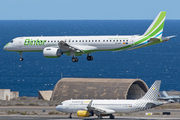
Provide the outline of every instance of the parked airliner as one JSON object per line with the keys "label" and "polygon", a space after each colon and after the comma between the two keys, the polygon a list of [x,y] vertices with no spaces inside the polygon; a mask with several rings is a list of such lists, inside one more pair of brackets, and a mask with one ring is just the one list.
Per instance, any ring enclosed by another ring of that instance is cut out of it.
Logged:
{"label": "parked airliner", "polygon": [[157,101],[157,99],[160,87],[161,81],[157,80],[159,81],[155,81],[154,83],[144,96],[142,98],[135,100],[119,100],[121,99],[114,100],[106,100],[102,99],[97,100],[85,99],[76,99],[66,100],[56,107],[56,110],[61,112],[70,113],[70,116],[68,117],[72,118],[72,113],[78,113],[76,114],[80,117],[89,117],[94,115],[95,114],[99,117],[97,118],[102,118],[102,116],[110,116],[111,119],[114,119],[113,113],[127,113],[141,111],[165,104],[163,102]]}
{"label": "parked airliner", "polygon": [[87,60],[89,61],[93,60],[93,57],[89,55],[91,53],[99,51],[115,51],[130,50],[148,46],[170,40],[172,36],[166,37],[162,37],[163,30],[166,13],[167,12],[163,11],[158,14],[158,15],[143,35],[139,36],[140,35],[122,36],[117,35],[115,36],[49,36],[24,37],[19,37],[15,38],[4,46],[4,50],[9,51],[17,52],[21,55],[20,60],[23,61],[22,54],[24,52],[36,52],[43,51],[43,53],[44,57],[49,58],[57,58],[61,56],[64,52],[64,54],[72,56],[72,61],[77,63],[78,59],[78,58],[74,56],[79,56],[83,54],[87,54]]}
{"label": "parked airliner", "polygon": [[176,101],[179,102],[180,100],[180,95],[173,95],[169,96],[166,92],[167,91],[161,91],[163,92],[159,92],[159,96],[161,96],[157,98],[160,100],[164,100],[167,101],[172,102],[172,103]]}

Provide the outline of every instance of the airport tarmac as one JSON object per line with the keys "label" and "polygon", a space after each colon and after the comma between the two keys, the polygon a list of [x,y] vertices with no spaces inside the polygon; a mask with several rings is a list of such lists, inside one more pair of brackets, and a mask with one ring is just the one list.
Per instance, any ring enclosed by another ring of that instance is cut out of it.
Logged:
{"label": "airport tarmac", "polygon": [[[51,111],[56,111],[55,106],[18,106],[0,106],[0,120],[62,120],[66,119],[67,120],[72,120],[70,119],[68,119],[68,114],[56,115],[49,115],[48,113]],[[116,116],[115,114],[115,119],[126,120],[147,120],[151,119],[154,120],[161,120],[165,119],[170,120],[174,119],[179,120],[180,118],[180,109],[148,109],[150,110],[142,111],[138,112],[129,114],[125,114],[121,116],[117,114]],[[12,115],[2,114],[5,113],[8,111],[18,111],[22,112],[26,111],[30,113],[32,113],[33,110],[35,112],[39,115],[28,115],[10,114]],[[90,117],[86,118],[80,118],[75,115],[72,115],[73,118],[72,119],[75,120],[89,120],[93,119],[93,120],[97,119],[97,116]],[[162,115],[162,112],[171,112],[171,115]],[[144,115],[147,113],[156,113],[156,115],[148,116]],[[107,116],[106,116],[102,118],[107,120],[110,118]],[[157,114],[158,112],[158,116]]]}
{"label": "airport tarmac", "polygon": [[[0,116],[0,120],[97,120],[97,117],[95,116],[87,118],[82,118],[76,117],[78,116],[71,118],[73,119],[66,118],[69,116],[15,116],[9,115],[11,116]],[[138,117],[130,116],[116,116],[115,119],[126,120],[179,120],[180,118],[180,116],[150,116],[140,117],[136,116]],[[109,119],[109,117],[103,117],[103,119],[107,120],[111,120],[113,119]]]}

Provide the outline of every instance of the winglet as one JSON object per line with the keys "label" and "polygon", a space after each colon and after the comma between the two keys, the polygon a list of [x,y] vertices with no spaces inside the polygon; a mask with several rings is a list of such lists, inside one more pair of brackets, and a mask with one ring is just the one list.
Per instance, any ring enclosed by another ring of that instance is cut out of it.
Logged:
{"label": "winglet", "polygon": [[159,91],[161,82],[162,81],[159,80],[155,81],[151,87],[147,92],[141,99],[146,100],[157,101]]}
{"label": "winglet", "polygon": [[87,107],[91,107],[93,100],[93,98],[88,105]]}

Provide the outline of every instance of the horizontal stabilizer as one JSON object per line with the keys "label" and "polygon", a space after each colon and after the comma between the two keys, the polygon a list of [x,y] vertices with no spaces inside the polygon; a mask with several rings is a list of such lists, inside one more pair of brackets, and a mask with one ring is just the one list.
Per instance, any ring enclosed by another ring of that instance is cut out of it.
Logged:
{"label": "horizontal stabilizer", "polygon": [[177,36],[178,35],[174,35],[172,36],[168,36],[165,38],[169,38],[169,39]]}
{"label": "horizontal stabilizer", "polygon": [[157,38],[150,38],[150,41],[154,42],[157,41],[161,41],[161,39]]}

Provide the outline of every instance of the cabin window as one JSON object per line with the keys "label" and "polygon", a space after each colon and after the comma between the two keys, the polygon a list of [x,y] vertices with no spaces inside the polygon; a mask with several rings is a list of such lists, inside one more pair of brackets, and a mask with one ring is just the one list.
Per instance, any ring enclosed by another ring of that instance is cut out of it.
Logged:
{"label": "cabin window", "polygon": [[[65,41],[66,43],[66,40]],[[59,41],[58,40],[58,42],[59,42]]]}
{"label": "cabin window", "polygon": [[56,42],[55,40],[54,42]]}
{"label": "cabin window", "polygon": [[13,43],[13,41],[12,39],[10,43]]}
{"label": "cabin window", "polygon": [[102,41],[105,42],[105,40]]}
{"label": "cabin window", "polygon": [[121,43],[121,40],[120,41]]}
{"label": "cabin window", "polygon": [[90,43],[90,40],[89,41]]}
{"label": "cabin window", "polygon": [[117,42],[119,41],[117,40],[116,40]]}
{"label": "cabin window", "polygon": [[126,41],[128,41],[127,39]]}
{"label": "cabin window", "polygon": [[97,42],[97,40],[94,41]]}
{"label": "cabin window", "polygon": [[78,41],[81,42],[81,40]]}
{"label": "cabin window", "polygon": [[48,42],[49,42],[49,41],[48,40]]}
{"label": "cabin window", "polygon": [[91,41],[94,42],[94,40]]}
{"label": "cabin window", "polygon": [[97,41],[100,42],[100,40]]}
{"label": "cabin window", "polygon": [[52,40],[51,42],[53,42]]}
{"label": "cabin window", "polygon": [[87,43],[87,40],[86,41]]}
{"label": "cabin window", "polygon": [[110,41],[111,43],[111,40]]}
{"label": "cabin window", "polygon": [[122,41],[125,42],[125,40]]}
{"label": "cabin window", "polygon": [[108,40],[105,41],[108,42]]}
{"label": "cabin window", "polygon": [[78,42],[78,40],[75,41]]}
{"label": "cabin window", "polygon": [[74,40],[71,41],[74,42]]}
{"label": "cabin window", "polygon": [[112,41],[115,42],[115,40]]}
{"label": "cabin window", "polygon": [[84,40],[81,41],[84,42]]}

